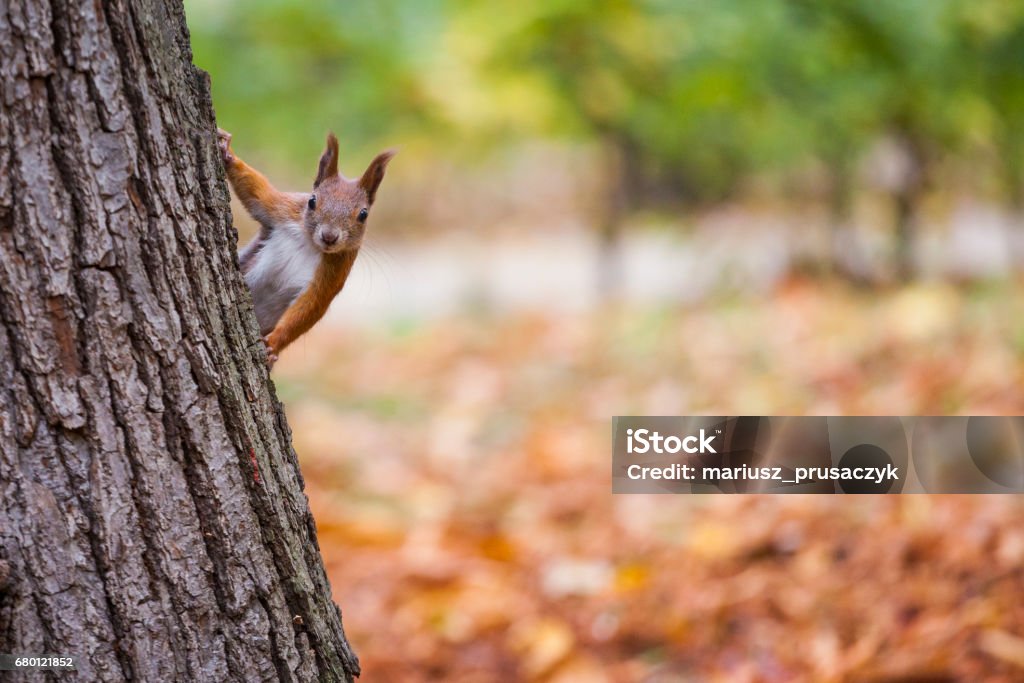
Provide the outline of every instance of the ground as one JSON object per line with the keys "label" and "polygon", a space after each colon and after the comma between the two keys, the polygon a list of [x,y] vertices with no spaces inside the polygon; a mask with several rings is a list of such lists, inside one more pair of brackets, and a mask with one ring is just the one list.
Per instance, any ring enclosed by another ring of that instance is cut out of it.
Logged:
{"label": "ground", "polygon": [[611,496],[610,416],[618,414],[1024,414],[1024,300],[1011,285],[926,285],[872,292],[818,280],[789,279],[763,298],[717,299],[691,306],[632,309],[612,306],[578,315],[476,312],[427,321],[319,328],[287,351],[274,374],[287,407],[330,579],[367,681],[1024,681],[1024,530],[1018,522],[1024,509],[1017,497]]}

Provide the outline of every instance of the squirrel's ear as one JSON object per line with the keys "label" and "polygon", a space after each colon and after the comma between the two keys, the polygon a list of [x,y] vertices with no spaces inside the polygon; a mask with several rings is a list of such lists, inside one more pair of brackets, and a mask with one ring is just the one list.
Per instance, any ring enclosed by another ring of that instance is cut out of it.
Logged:
{"label": "squirrel's ear", "polygon": [[388,150],[379,154],[375,157],[359,180],[359,186],[366,192],[369,202],[372,204],[375,198],[376,191],[383,179],[386,167],[391,159],[397,152],[394,150]]}
{"label": "squirrel's ear", "polygon": [[338,153],[339,149],[338,140],[332,131],[327,135],[327,146],[319,161],[318,173],[314,182],[314,188],[318,187],[321,182],[329,177],[338,175]]}

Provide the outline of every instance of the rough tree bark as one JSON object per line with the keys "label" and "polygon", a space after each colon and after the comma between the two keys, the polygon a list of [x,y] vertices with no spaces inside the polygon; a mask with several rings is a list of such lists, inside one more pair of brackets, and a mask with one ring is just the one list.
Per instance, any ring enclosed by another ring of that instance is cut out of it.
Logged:
{"label": "rough tree bark", "polygon": [[[207,78],[193,64],[181,0],[0,0],[0,582],[0,653],[64,653],[78,656],[77,681],[351,680],[359,671],[331,597],[287,424],[268,377],[250,299],[238,272],[226,185],[215,144],[215,125]],[[36,673],[29,680],[47,680],[52,674]]]}

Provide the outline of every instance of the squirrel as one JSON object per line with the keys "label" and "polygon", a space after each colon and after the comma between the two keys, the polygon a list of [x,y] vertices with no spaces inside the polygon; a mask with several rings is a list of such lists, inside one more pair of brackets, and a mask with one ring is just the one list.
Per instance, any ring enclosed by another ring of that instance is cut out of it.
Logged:
{"label": "squirrel", "polygon": [[369,213],[388,164],[396,152],[389,150],[377,155],[359,179],[348,179],[338,173],[338,139],[329,132],[311,192],[280,192],[262,174],[237,157],[231,148],[232,134],[218,128],[218,144],[231,186],[249,214],[260,224],[260,231],[237,255],[246,284],[251,292],[261,335],[266,346],[267,364],[272,368],[284,348],[311,328],[324,315],[333,299],[343,288],[360,249]]}

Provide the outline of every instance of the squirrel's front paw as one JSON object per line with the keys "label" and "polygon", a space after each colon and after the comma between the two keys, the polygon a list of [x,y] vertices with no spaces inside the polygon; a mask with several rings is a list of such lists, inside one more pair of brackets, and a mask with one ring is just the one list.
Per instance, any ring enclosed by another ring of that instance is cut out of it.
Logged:
{"label": "squirrel's front paw", "polygon": [[226,131],[220,128],[217,129],[218,138],[218,146],[221,152],[223,160],[225,164],[230,164],[234,162],[235,158],[230,147],[232,135]]}
{"label": "squirrel's front paw", "polygon": [[271,335],[267,335],[262,338],[266,348],[266,361],[268,369],[272,369],[278,358],[278,356],[269,338]]}

